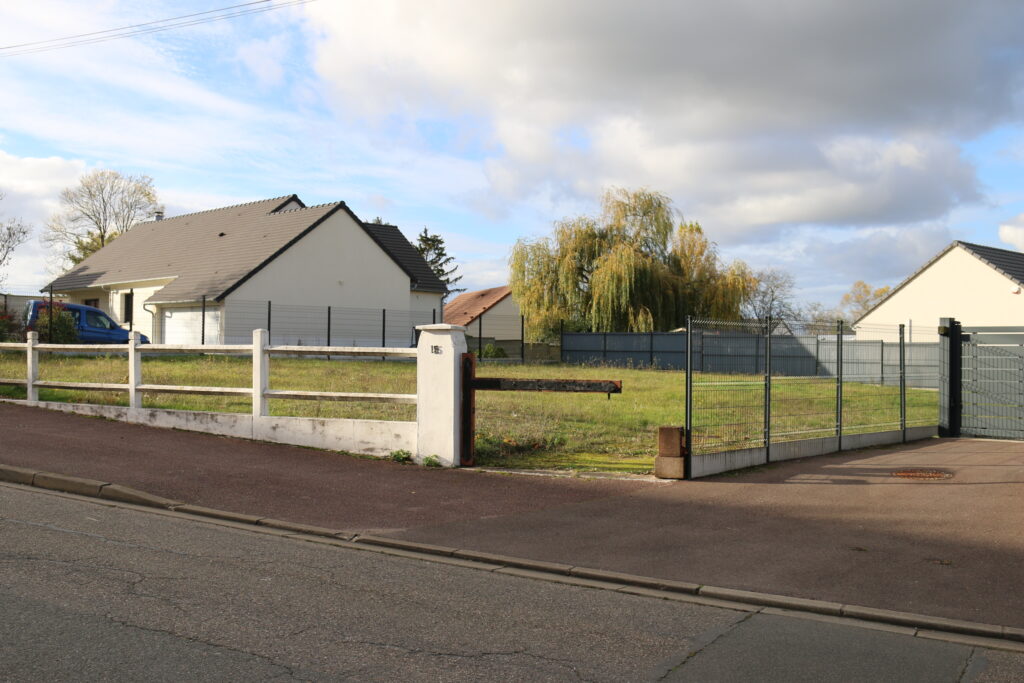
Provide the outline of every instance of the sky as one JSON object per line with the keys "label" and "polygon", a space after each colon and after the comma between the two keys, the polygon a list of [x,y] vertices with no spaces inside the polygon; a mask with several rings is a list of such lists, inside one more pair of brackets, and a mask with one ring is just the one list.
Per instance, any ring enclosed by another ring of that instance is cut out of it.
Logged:
{"label": "sky", "polygon": [[[250,16],[60,50],[0,57],[0,219],[19,217],[35,227],[6,270],[7,290],[28,293],[48,281],[53,265],[38,237],[62,190],[96,167],[152,176],[168,216],[296,192],[308,204],[344,200],[359,217],[397,223],[411,240],[424,228],[442,235],[470,290],[506,283],[508,252],[517,239],[543,238],[558,219],[596,212],[606,187],[646,188],[668,194],[685,220],[700,222],[725,259],[742,259],[754,268],[781,268],[795,276],[799,299],[833,306],[857,279],[877,286],[897,284],[955,239],[1024,251],[1024,43],[1019,40],[1024,3],[977,0],[836,0],[546,1],[319,0]],[[0,47],[96,31],[224,7],[233,0],[36,1],[0,4]]]}

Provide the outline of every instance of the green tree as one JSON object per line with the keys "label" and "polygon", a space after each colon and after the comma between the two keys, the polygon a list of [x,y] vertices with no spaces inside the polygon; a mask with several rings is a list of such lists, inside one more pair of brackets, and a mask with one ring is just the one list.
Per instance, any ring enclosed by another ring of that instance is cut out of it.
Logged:
{"label": "green tree", "polygon": [[643,190],[612,189],[605,193],[600,215],[569,218],[556,222],[553,236],[536,240],[518,240],[510,257],[510,288],[528,323],[527,338],[535,340],[552,338],[564,321],[568,329],[604,331],[648,331],[672,329],[684,324],[687,315],[733,320],[740,318],[741,307],[756,281],[743,262],[723,263],[699,224],[681,221],[670,200],[664,194]]}
{"label": "green tree", "polygon": [[418,236],[415,247],[437,276],[446,286],[447,292],[442,299],[442,307],[444,301],[450,295],[466,291],[466,289],[454,287],[462,279],[462,275],[456,275],[459,266],[454,265],[455,258],[447,254],[446,248],[443,238],[437,234],[431,234],[425,226],[423,230]]}
{"label": "green tree", "polygon": [[60,195],[61,209],[49,219],[43,237],[45,243],[58,250],[65,265],[69,267],[77,264],[141,221],[149,219],[160,209],[151,177],[144,175],[125,175],[113,170],[98,169],[84,175],[76,186],[64,189]]}

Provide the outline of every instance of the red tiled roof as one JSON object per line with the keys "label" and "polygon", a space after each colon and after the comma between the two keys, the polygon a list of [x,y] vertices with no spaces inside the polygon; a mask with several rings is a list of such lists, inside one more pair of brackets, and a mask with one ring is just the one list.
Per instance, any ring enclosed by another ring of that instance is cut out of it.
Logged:
{"label": "red tiled roof", "polygon": [[448,324],[467,326],[488,310],[510,295],[511,291],[507,285],[492,288],[463,293],[444,306],[444,322]]}

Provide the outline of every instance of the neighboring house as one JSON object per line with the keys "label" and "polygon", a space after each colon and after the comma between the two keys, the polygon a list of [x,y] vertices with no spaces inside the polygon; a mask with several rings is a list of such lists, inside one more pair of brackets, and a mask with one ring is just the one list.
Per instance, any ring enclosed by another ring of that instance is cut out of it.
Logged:
{"label": "neighboring house", "polygon": [[511,290],[507,285],[493,288],[462,293],[444,306],[444,323],[467,326],[467,335],[500,341],[521,339],[522,321],[519,307],[511,295]]}
{"label": "neighboring house", "polygon": [[881,339],[894,342],[898,337],[896,326],[904,324],[907,341],[934,341],[940,317],[953,317],[970,326],[1024,326],[1024,253],[964,242],[955,241],[894,289],[881,301],[854,323],[858,339]]}
{"label": "neighboring house", "polygon": [[[361,222],[343,201],[307,207],[296,194],[140,223],[52,282],[53,292],[67,295],[69,302],[98,306],[124,325],[141,331],[157,343],[198,344],[202,333],[206,343],[247,343],[254,327],[266,327],[268,301],[278,313],[271,333],[275,343],[325,343],[327,306],[334,307],[334,344],[380,345],[382,309],[389,309],[388,344],[409,345],[410,325],[441,317],[441,298],[447,289],[396,226]],[[358,327],[345,321],[366,318]],[[404,327],[393,332],[397,321],[405,320]],[[205,299],[205,327],[201,318]]]}

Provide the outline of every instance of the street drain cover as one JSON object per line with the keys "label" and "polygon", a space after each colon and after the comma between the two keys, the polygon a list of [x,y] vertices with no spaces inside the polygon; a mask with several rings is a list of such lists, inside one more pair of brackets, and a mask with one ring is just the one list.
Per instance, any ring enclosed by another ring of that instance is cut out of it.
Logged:
{"label": "street drain cover", "polygon": [[892,472],[892,476],[914,480],[930,480],[947,479],[952,477],[953,473],[948,471],[932,469],[905,469]]}

